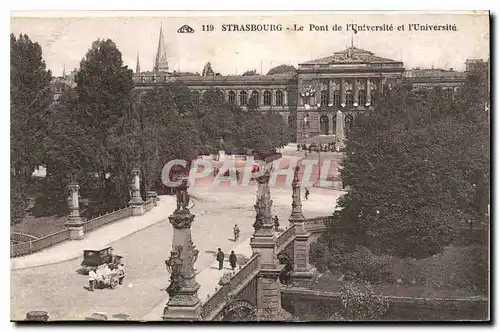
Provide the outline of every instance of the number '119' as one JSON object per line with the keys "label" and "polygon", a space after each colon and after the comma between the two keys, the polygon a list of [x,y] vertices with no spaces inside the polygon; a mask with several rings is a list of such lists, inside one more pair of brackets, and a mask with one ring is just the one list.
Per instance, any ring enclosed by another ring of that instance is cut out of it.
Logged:
{"label": "number '119'", "polygon": [[214,25],[210,24],[208,25],[202,25],[202,31],[214,31]]}

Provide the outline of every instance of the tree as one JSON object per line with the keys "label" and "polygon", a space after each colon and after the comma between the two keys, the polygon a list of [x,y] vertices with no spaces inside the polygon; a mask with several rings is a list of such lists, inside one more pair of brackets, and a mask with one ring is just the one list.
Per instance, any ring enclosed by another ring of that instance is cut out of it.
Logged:
{"label": "tree", "polygon": [[132,100],[133,83],[132,78],[132,71],[123,65],[121,53],[111,39],[95,41],[80,64],[80,68],[75,77],[76,86],[75,91],[78,98],[76,123],[92,143],[93,153],[88,157],[89,167],[86,172],[97,174],[99,181],[97,191],[92,195],[102,211],[123,206],[129,199],[129,187],[131,170],[138,163],[140,156],[137,149],[133,149],[137,143],[123,138],[127,136],[131,126]]}
{"label": "tree", "polygon": [[[453,240],[454,235],[466,221],[482,219],[473,206],[473,195],[478,192],[477,175],[487,169],[487,154],[484,149],[472,142],[477,136],[477,125],[470,120],[477,118],[473,115],[463,116],[468,113],[466,105],[472,107],[470,113],[484,104],[462,102],[460,97],[457,101],[445,100],[442,90],[424,91],[415,91],[409,86],[402,85],[388,91],[374,111],[358,118],[356,127],[348,133],[341,179],[352,189],[338,201],[342,210],[334,213],[335,222],[341,229],[349,250],[353,250],[358,245],[365,246],[377,254],[388,254],[403,257],[424,258],[438,253]],[[332,229],[324,235],[330,251],[338,246],[338,233]],[[466,82],[465,91],[473,88]]]}
{"label": "tree", "polygon": [[215,74],[211,66],[211,63],[209,62],[207,62],[204,67],[202,72],[202,76],[215,76]]}
{"label": "tree", "polygon": [[267,75],[272,75],[288,73],[296,73],[297,71],[295,67],[294,66],[282,64],[273,68],[268,71]]}
{"label": "tree", "polygon": [[250,70],[246,71],[241,75],[243,76],[250,76],[259,75],[255,69],[254,70]]}
{"label": "tree", "polygon": [[47,127],[45,121],[45,117],[52,99],[52,94],[50,90],[51,75],[50,71],[46,69],[46,65],[42,57],[42,50],[39,44],[32,42],[27,35],[20,35],[17,39],[12,33],[10,37],[11,69],[11,88],[10,92],[11,106],[11,223],[21,221],[25,214],[26,202],[26,191],[31,180],[31,176],[36,167],[41,165],[41,140],[46,134]]}

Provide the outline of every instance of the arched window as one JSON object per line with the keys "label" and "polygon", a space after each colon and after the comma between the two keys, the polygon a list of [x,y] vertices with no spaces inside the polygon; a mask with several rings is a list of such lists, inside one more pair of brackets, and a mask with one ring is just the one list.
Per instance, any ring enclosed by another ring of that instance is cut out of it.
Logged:
{"label": "arched window", "polygon": [[245,91],[240,91],[239,96],[240,105],[244,106],[245,105],[247,104],[247,92]]}
{"label": "arched window", "polygon": [[365,106],[366,102],[366,91],[364,90],[360,90],[359,93],[359,105],[361,106]]}
{"label": "arched window", "polygon": [[251,94],[250,103],[251,106],[255,107],[259,105],[259,95],[258,91],[253,90]]}
{"label": "arched window", "polygon": [[346,105],[353,105],[353,91],[351,90],[346,90],[345,96],[346,100]]}
{"label": "arched window", "polygon": [[333,93],[333,105],[336,106],[340,105],[340,91],[338,90],[334,90]]}
{"label": "arched window", "polygon": [[277,90],[275,95],[276,99],[276,106],[283,106],[283,92],[279,90]]}
{"label": "arched window", "polygon": [[265,91],[263,94],[264,101],[263,99],[263,101],[264,105],[269,106],[271,105],[271,92],[269,91]]}
{"label": "arched window", "polygon": [[236,102],[236,93],[233,91],[229,91],[228,94],[228,102],[231,104],[235,104]]}
{"label": "arched window", "polygon": [[345,118],[345,130],[348,131],[352,130],[354,124],[354,120],[352,116],[353,115],[347,115]]}
{"label": "arched window", "polygon": [[321,135],[328,135],[329,127],[329,121],[328,116],[324,115],[323,114],[320,118],[320,129]]}
{"label": "arched window", "polygon": [[453,96],[453,90],[449,88],[445,88],[447,89],[444,89],[444,98],[448,100],[451,100]]}
{"label": "arched window", "polygon": [[328,105],[329,101],[328,91],[326,90],[322,90],[321,93],[320,100],[320,104],[326,106]]}

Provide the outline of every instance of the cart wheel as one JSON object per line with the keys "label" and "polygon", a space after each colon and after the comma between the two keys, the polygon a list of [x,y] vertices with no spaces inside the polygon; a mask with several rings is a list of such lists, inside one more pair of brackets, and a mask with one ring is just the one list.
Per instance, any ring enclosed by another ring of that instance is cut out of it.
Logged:
{"label": "cart wheel", "polygon": [[112,276],[110,279],[110,287],[111,289],[115,289],[119,282],[118,278],[116,277],[118,276]]}

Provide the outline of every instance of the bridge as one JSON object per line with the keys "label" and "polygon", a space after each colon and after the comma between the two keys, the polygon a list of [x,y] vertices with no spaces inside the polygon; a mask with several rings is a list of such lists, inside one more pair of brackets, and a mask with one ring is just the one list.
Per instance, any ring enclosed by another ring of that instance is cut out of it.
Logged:
{"label": "bridge", "polygon": [[194,218],[183,200],[187,192],[187,181],[179,188],[177,208],[169,218],[174,228],[171,257],[165,262],[170,273],[170,285],[167,289],[169,296],[162,318],[168,321],[195,320],[216,321],[227,320],[231,321],[244,320],[288,320],[292,316],[281,307],[281,281],[287,279],[295,285],[300,285],[310,280],[314,274],[314,268],[309,265],[309,247],[326,229],[328,223],[332,221],[332,216],[305,218],[302,212],[301,196],[300,191],[301,185],[297,175],[299,170],[297,166],[292,184],[292,209],[289,220],[291,225],[282,231],[276,231],[272,218],[272,202],[270,192],[268,171],[258,178],[257,197],[255,206],[256,214],[253,235],[250,239],[251,257],[235,274],[227,273],[221,279],[215,293],[210,295],[205,299],[199,299],[198,292],[200,286],[196,280],[196,275],[193,267],[198,253],[191,239],[191,223]]}

